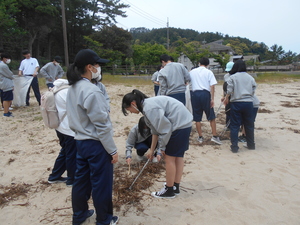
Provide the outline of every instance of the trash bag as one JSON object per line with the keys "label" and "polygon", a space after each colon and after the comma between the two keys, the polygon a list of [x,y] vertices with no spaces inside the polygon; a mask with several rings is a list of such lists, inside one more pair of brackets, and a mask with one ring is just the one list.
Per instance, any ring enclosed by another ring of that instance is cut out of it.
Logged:
{"label": "trash bag", "polygon": [[33,78],[32,76],[22,76],[14,75],[14,81],[13,79],[14,84],[14,88],[13,95],[14,93],[13,104],[16,107],[26,106],[26,97],[28,90]]}
{"label": "trash bag", "polygon": [[185,98],[186,96],[186,108],[191,112],[189,113],[193,113],[192,108],[191,99],[190,92],[190,88],[189,86],[191,85],[186,85]]}

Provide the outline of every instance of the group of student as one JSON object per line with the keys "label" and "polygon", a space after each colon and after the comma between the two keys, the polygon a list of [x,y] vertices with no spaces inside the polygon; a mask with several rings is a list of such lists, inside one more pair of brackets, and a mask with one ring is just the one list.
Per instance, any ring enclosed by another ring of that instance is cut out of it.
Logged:
{"label": "group of student", "polygon": [[[83,49],[78,52],[74,60],[67,70],[67,80],[59,79],[53,82],[54,89],[66,85],[70,86],[57,93],[55,97],[61,123],[56,130],[62,148],[56,160],[51,174],[48,179],[48,183],[67,182],[67,186],[72,186],[72,193],[73,225],[79,225],[96,213],[96,224],[116,224],[119,218],[113,214],[112,196],[113,178],[113,164],[118,163],[118,152],[113,137],[113,130],[110,116],[109,99],[104,86],[101,82],[101,66],[109,61],[101,58],[91,49]],[[180,193],[180,184],[183,172],[185,151],[189,149],[189,139],[192,127],[192,121],[196,121],[196,127],[199,135],[197,139],[201,144],[204,139],[202,135],[201,126],[202,115],[204,111],[211,125],[212,133],[211,141],[221,145],[222,143],[216,133],[214,106],[214,87],[217,82],[212,72],[208,70],[209,60],[205,58],[200,59],[200,66],[189,72],[182,64],[174,62],[170,56],[162,55],[160,59],[162,68],[158,71],[157,85],[159,85],[157,96],[149,97],[139,90],[135,89],[123,96],[121,108],[123,113],[126,117],[129,113],[142,114],[138,124],[133,127],[128,137],[126,145],[126,163],[131,163],[133,146],[137,149],[137,155],[141,157],[145,155],[151,161],[155,156],[158,162],[164,156],[166,171],[166,181],[161,190],[150,193],[154,198],[173,198]],[[230,117],[231,143],[231,150],[237,153],[237,136],[240,125],[244,124],[248,149],[254,149],[254,135],[253,106],[252,99],[256,85],[254,80],[245,70],[244,62],[236,62],[233,66],[232,71],[236,71],[228,78],[226,94],[223,101],[227,105],[230,95],[231,112]],[[190,87],[191,101],[193,108],[193,114],[185,107],[186,101],[185,93],[188,83]],[[88,201],[92,195],[95,210],[89,209]],[[67,179],[61,176],[67,170]]]}
{"label": "group of student", "polygon": [[[41,96],[39,88],[38,77],[36,76],[40,73],[46,80],[46,85],[50,88],[54,88],[54,81],[60,78],[65,74],[60,64],[62,60],[60,56],[55,56],[52,62],[45,64],[39,72],[40,66],[38,60],[35,58],[31,57],[31,53],[27,50],[23,50],[22,54],[24,58],[20,63],[18,75],[23,76],[27,79],[31,79],[30,84],[28,90],[26,94],[25,101],[26,106],[30,106],[30,89],[32,88],[36,99],[39,105],[41,104]],[[3,115],[5,117],[13,117],[13,113],[8,110],[14,109],[11,107],[14,96],[13,95],[14,85],[13,78],[14,80],[13,72],[9,69],[8,64],[11,63],[11,56],[2,50],[1,49],[0,56],[0,79],[1,101],[4,112]]]}

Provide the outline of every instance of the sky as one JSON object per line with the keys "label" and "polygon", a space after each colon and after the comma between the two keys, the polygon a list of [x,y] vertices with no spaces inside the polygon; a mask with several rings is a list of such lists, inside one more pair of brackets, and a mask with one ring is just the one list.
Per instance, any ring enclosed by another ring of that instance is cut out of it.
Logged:
{"label": "sky", "polygon": [[132,6],[129,8],[125,9],[127,18],[117,17],[117,26],[129,30],[130,28],[145,27],[149,29],[156,28],[163,28],[167,26],[167,20],[169,20],[169,27],[195,30],[199,32],[218,32],[230,36],[246,38],[254,42],[263,42],[269,47],[275,44],[282,47],[285,52],[291,51],[300,54],[300,0],[218,0],[130,0],[119,0],[121,2]]}

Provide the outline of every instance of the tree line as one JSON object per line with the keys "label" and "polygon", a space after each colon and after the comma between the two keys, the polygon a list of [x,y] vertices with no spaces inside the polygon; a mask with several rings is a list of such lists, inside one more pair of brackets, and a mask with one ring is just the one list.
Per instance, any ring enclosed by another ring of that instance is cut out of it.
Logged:
{"label": "tree line", "polygon": [[62,5],[64,1],[65,11],[69,58],[71,63],[79,49],[91,48],[104,58],[110,59],[108,66],[117,67],[139,67],[157,65],[161,54],[170,54],[175,60],[182,53],[186,54],[196,66],[199,57],[213,57],[224,67],[229,59],[229,54],[216,55],[201,47],[205,43],[223,39],[223,44],[231,47],[238,55],[260,55],[261,61],[267,61],[271,64],[284,65],[299,61],[299,55],[291,51],[285,52],[282,47],[276,44],[270,47],[263,43],[254,42],[246,38],[234,37],[217,32],[198,32],[191,29],[169,28],[169,43],[167,39],[167,28],[154,29],[140,28],[132,28],[128,31],[116,26],[116,16],[126,17],[126,9],[130,6],[120,2],[120,0],[31,0],[1,0],[0,5],[0,47],[10,54],[17,63],[22,59],[21,53],[23,49],[29,49],[33,57],[37,58],[42,65],[46,63],[56,55],[64,56],[64,43],[62,25]]}

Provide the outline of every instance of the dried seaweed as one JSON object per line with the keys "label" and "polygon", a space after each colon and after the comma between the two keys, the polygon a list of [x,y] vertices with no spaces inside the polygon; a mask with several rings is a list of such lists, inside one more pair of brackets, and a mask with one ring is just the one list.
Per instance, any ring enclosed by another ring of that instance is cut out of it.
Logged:
{"label": "dried seaweed", "polygon": [[143,205],[141,203],[142,199],[145,194],[149,194],[148,188],[152,186],[157,178],[161,176],[161,174],[165,169],[163,160],[162,162],[156,163],[150,163],[146,166],[144,170],[135,183],[130,191],[129,188],[136,177],[142,168],[145,163],[136,163],[131,165],[131,173],[132,174],[128,175],[128,164],[121,164],[114,169],[114,179],[113,198],[113,202],[115,210],[120,211],[121,207],[125,207],[124,215],[128,209],[132,207],[136,207],[136,210],[140,212],[144,211]]}
{"label": "dried seaweed", "polygon": [[14,200],[18,198],[20,196],[24,196],[26,197],[29,190],[32,185],[23,183],[24,184],[13,184],[9,186],[5,186],[1,185],[0,188],[1,192],[0,197],[0,206],[2,206],[2,207],[9,202]]}

